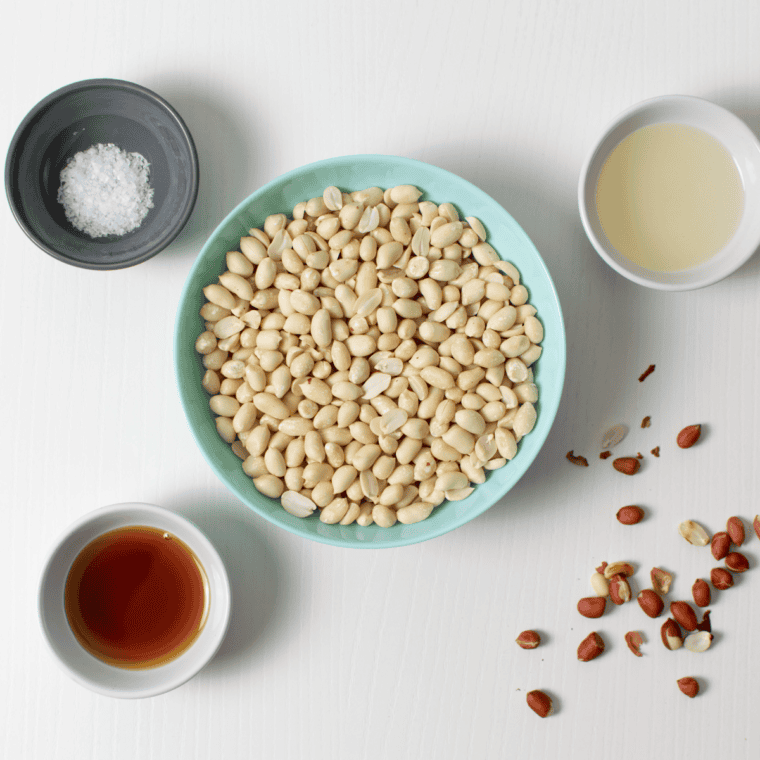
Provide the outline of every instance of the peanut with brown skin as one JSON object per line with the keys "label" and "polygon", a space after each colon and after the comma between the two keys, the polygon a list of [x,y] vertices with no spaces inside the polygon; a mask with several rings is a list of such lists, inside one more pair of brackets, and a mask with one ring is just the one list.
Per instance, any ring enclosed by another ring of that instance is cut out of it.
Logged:
{"label": "peanut with brown skin", "polygon": [[529,707],[541,718],[545,718],[553,714],[554,710],[552,700],[545,692],[538,690],[533,690],[526,695],[526,700]]}
{"label": "peanut with brown skin", "polygon": [[640,460],[634,457],[623,457],[613,460],[613,468],[625,475],[634,475],[639,471],[641,464]]}
{"label": "peanut with brown skin", "polygon": [[675,620],[668,618],[661,628],[661,636],[664,647],[672,651],[680,648],[683,644],[683,638],[679,627]]}
{"label": "peanut with brown skin", "polygon": [[604,614],[606,607],[606,597],[596,596],[594,597],[587,597],[579,600],[577,607],[579,613],[585,617],[590,618],[599,618]]}
{"label": "peanut with brown skin", "polygon": [[613,603],[617,605],[621,605],[631,600],[631,589],[626,577],[620,574],[614,574],[610,580],[610,598]]}
{"label": "peanut with brown skin", "polygon": [[533,649],[538,647],[541,642],[540,636],[536,631],[530,630],[526,630],[519,634],[515,642],[523,649]]}
{"label": "peanut with brown skin", "polygon": [[604,642],[597,632],[592,632],[579,644],[577,655],[579,660],[583,662],[587,662],[594,659],[604,652],[605,646]]}
{"label": "peanut with brown skin", "polygon": [[673,617],[682,628],[688,631],[692,631],[696,630],[697,624],[696,615],[693,609],[687,602],[681,601],[676,601],[671,603],[670,607],[670,611]]}
{"label": "peanut with brown skin", "polygon": [[745,539],[745,529],[742,521],[738,516],[733,516],[728,519],[726,530],[730,538],[732,543],[738,547],[742,545]]}
{"label": "peanut with brown skin", "polygon": [[713,587],[719,590],[726,590],[734,585],[734,581],[733,577],[729,571],[723,568],[714,568],[711,572],[710,576]]}
{"label": "peanut with brown skin", "polygon": [[651,618],[658,618],[664,609],[664,603],[660,596],[654,591],[650,589],[644,589],[639,594],[637,599],[642,610]]}
{"label": "peanut with brown skin", "polygon": [[739,552],[730,552],[725,558],[725,564],[728,569],[729,570],[734,573],[742,573],[749,569],[749,563],[745,555]]}
{"label": "peanut with brown skin", "polygon": [[630,505],[623,507],[617,512],[616,517],[621,524],[628,525],[634,525],[640,522],[644,518],[644,513],[642,509],[635,505]]}
{"label": "peanut with brown skin", "polygon": [[682,429],[677,436],[677,445],[683,449],[691,448],[699,440],[701,433],[701,425],[691,425]]}
{"label": "peanut with brown skin", "polygon": [[696,697],[699,692],[699,685],[695,678],[689,677],[678,679],[677,684],[682,693],[691,698]]}
{"label": "peanut with brown skin", "polygon": [[711,544],[711,552],[716,560],[722,560],[729,554],[731,541],[727,532],[722,531],[717,533],[712,537]]}
{"label": "peanut with brown skin", "polygon": [[711,600],[711,594],[709,586],[704,579],[697,579],[692,586],[692,594],[696,605],[700,607],[705,607],[709,605]]}

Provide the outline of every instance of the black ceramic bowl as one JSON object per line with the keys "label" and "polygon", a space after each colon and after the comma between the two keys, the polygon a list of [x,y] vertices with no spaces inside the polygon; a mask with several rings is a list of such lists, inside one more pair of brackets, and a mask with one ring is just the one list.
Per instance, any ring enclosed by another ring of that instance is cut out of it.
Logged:
{"label": "black ceramic bowl", "polygon": [[[24,119],[11,141],[6,161],[5,182],[9,204],[19,224],[33,242],[52,256],[69,264],[90,269],[115,269],[128,267],[149,259],[170,244],[180,232],[191,214],[198,192],[198,161],[194,142],[182,118],[166,101],[148,89],[126,81],[110,79],[94,79],[75,83],[56,91],[37,104]],[[111,143],[128,152],[139,152],[150,164],[150,183],[154,190],[153,206],[137,229],[124,235],[93,238],[75,228],[66,218],[63,207],[57,200],[61,171],[75,154],[99,143]]]}

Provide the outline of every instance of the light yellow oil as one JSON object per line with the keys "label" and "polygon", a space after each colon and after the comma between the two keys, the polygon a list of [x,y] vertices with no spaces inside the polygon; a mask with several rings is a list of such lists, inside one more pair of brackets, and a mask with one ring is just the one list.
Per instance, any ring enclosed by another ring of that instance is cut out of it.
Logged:
{"label": "light yellow oil", "polygon": [[610,242],[627,259],[650,270],[672,272],[691,268],[705,262],[721,250],[738,228],[744,205],[743,187],[737,167],[728,151],[719,141],[700,129],[680,124],[663,123],[640,128],[620,142],[606,160],[597,182],[596,205],[601,225]]}

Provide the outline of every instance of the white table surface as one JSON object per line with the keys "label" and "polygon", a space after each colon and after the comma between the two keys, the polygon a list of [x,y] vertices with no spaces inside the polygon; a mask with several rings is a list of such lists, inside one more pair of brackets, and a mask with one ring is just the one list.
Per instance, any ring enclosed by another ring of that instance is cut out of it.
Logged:
{"label": "white table surface", "polygon": [[[66,267],[32,245],[2,203],[2,444],[4,525],[0,557],[4,602],[0,639],[0,756],[15,760],[59,758],[458,758],[756,758],[760,753],[760,675],[756,653],[760,620],[760,571],[754,569],[712,605],[715,643],[705,655],[666,651],[658,639],[661,620],[648,620],[634,602],[589,622],[574,609],[600,560],[629,559],[639,565],[639,588],[648,585],[648,569],[659,563],[677,574],[670,599],[689,598],[691,583],[715,565],[707,549],[693,549],[676,534],[679,521],[694,517],[716,532],[734,512],[749,521],[758,509],[760,256],[723,282],[701,291],[665,295],[632,285],[600,261],[583,234],[576,206],[577,173],[594,138],[614,115],[639,100],[670,92],[702,96],[732,109],[760,133],[760,5],[751,0],[465,2],[216,2],[15,2],[5,9],[0,48],[3,76],[2,145],[30,108],[54,89],[88,77],[122,77],[156,90],[179,110],[197,142],[202,176],[197,209],[172,247],[138,267],[108,273]],[[257,517],[224,489],[195,446],[175,392],[171,346],[174,315],[182,285],[205,238],[233,206],[268,180],[309,161],[351,153],[391,153],[431,162],[475,182],[508,209],[536,243],[555,279],[567,323],[568,369],[562,404],[547,443],[528,473],[504,500],[470,524],[431,542],[395,550],[348,551],[298,539]],[[44,556],[64,526],[93,508],[122,501],[146,501],[181,511],[205,529],[228,563],[236,600],[230,633],[216,659],[195,679],[170,694],[144,701],[117,701],[86,692],[57,669],[43,642],[35,612],[36,588]],[[632,479],[598,460],[600,433],[621,420],[632,426],[626,451],[663,450]],[[594,628],[606,636],[608,651],[592,664],[576,661],[576,644]],[[524,704],[526,691],[542,687],[554,695],[558,713],[542,721]],[[615,522],[616,509],[632,502],[646,507],[647,521],[631,529]],[[679,428],[703,422],[703,441],[689,452],[674,446]],[[546,645],[526,653],[513,642],[525,627],[541,630]],[[704,691],[693,701],[680,694],[674,681],[685,674],[700,678]],[[644,657],[634,659],[621,638],[632,628],[645,632]],[[589,469],[574,467],[563,458],[570,448],[589,457]],[[754,534],[745,547],[754,567],[760,563],[760,544]],[[636,378],[652,362],[657,371],[642,384]]]}

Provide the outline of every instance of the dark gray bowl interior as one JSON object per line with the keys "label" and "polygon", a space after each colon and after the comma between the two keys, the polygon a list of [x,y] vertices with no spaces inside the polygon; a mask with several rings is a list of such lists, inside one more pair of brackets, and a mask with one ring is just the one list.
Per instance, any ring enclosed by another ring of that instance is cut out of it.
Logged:
{"label": "dark gray bowl interior", "polygon": [[[22,122],[11,143],[6,163],[6,190],[10,205],[19,224],[35,243],[53,256],[70,264],[93,269],[117,269],[140,263],[162,250],[177,236],[189,217],[197,196],[198,182],[197,154],[191,135],[178,113],[159,96],[140,86],[119,80],[102,79],[75,83],[55,92],[39,103]],[[153,204],[139,228],[125,235],[92,238],[73,227],[65,217],[63,207],[57,200],[61,171],[74,155],[98,143],[113,143],[123,150],[142,154],[150,164],[150,184],[154,189]]]}

